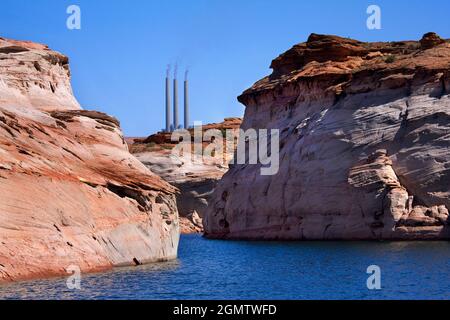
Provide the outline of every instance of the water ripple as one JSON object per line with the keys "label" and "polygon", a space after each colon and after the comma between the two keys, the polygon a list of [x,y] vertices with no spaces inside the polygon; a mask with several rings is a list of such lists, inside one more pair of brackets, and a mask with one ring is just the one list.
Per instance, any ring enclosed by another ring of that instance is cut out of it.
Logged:
{"label": "water ripple", "polygon": [[[0,286],[0,299],[189,299],[374,299],[450,299],[450,293],[450,242],[402,242],[398,243],[382,242],[377,243],[363,242],[302,242],[292,243],[270,242],[239,242],[206,240],[198,236],[183,236],[180,244],[179,259],[175,261],[131,268],[121,268],[105,273],[82,276],[81,290],[68,290],[65,278],[26,282]],[[374,264],[380,266],[382,271],[382,291],[369,291],[366,286],[367,275],[366,270],[368,266]]]}

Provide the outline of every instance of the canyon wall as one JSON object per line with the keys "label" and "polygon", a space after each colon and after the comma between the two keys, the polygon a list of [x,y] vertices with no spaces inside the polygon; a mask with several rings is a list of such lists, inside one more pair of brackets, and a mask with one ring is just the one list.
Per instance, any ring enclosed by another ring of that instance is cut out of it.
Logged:
{"label": "canyon wall", "polygon": [[381,43],[366,43],[341,37],[312,34],[306,43],[298,44],[274,60],[272,64],[273,73],[243,93],[238,100],[247,106],[242,129],[280,129],[280,170],[275,176],[260,175],[260,165],[234,165],[218,184],[204,219],[205,235],[210,238],[241,239],[299,240],[450,239],[449,225],[450,189],[450,43],[429,32],[420,42],[412,41]]}
{"label": "canyon wall", "polygon": [[[144,139],[128,139],[130,147],[130,151],[145,165],[153,172],[161,177],[172,185],[178,188],[177,199],[177,204],[180,217],[180,222],[181,232],[185,234],[203,232],[203,225],[202,221],[209,204],[209,199],[219,181],[228,169],[228,162],[233,158],[234,152],[234,148],[228,151],[224,145],[224,153],[221,159],[218,154],[209,159],[204,159],[198,158],[197,161],[187,161],[172,152],[173,148],[179,143],[172,141],[172,134],[161,132]],[[203,133],[209,130],[218,130],[222,135],[228,130],[238,130],[242,122],[241,118],[226,118],[223,122],[204,125],[202,128]],[[203,152],[208,144],[205,140],[201,147]],[[194,129],[189,129],[192,138],[194,137]],[[195,141],[192,139],[192,148],[195,149]],[[193,158],[198,156],[193,154]]]}
{"label": "canyon wall", "polygon": [[175,194],[176,189],[151,172],[129,153],[118,122],[115,118],[99,112],[82,110],[72,94],[68,58],[42,45],[0,38],[0,282],[39,278],[67,274],[66,269],[72,266],[79,267],[84,272],[104,270],[115,266],[134,265],[176,258],[179,238],[179,228]]}

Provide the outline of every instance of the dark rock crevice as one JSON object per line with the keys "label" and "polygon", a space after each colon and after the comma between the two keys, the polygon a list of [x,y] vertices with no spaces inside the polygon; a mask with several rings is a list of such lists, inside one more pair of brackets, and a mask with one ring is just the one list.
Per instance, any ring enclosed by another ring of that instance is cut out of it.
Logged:
{"label": "dark rock crevice", "polygon": [[149,210],[150,209],[148,197],[138,190],[126,186],[122,186],[116,185],[112,183],[108,183],[106,186],[107,189],[112,192],[118,196],[122,198],[129,198],[136,201],[137,203],[147,210]]}

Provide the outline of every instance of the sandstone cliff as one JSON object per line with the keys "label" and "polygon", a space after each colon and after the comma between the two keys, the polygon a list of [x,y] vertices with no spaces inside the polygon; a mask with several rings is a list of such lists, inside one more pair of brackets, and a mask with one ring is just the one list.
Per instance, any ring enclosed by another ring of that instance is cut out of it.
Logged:
{"label": "sandstone cliff", "polygon": [[411,41],[384,43],[366,43],[338,37],[312,34],[306,43],[298,44],[272,62],[273,74],[259,81],[238,98],[247,107],[242,128],[267,128],[280,129],[280,172],[273,176],[260,176],[259,165],[235,165],[223,178],[216,189],[204,220],[206,236],[213,238],[294,239],[446,239],[450,237],[448,211],[450,205],[450,43],[430,32],[419,42]]}
{"label": "sandstone cliff", "polygon": [[[228,169],[228,163],[233,157],[234,150],[229,150],[224,155],[224,159],[217,158],[210,161],[187,162],[183,159],[172,154],[172,150],[176,144],[171,140],[171,133],[159,133],[144,139],[129,139],[130,151],[153,172],[159,175],[165,180],[179,189],[177,196],[177,204],[180,217],[181,233],[199,233],[203,232],[203,228],[202,219],[208,206],[209,199],[217,183],[222,177]],[[238,130],[242,121],[240,118],[226,118],[223,122],[205,125],[202,127],[203,132],[210,129],[225,132],[225,130]],[[190,131],[192,136],[194,135],[192,128]]]}
{"label": "sandstone cliff", "polygon": [[103,113],[82,110],[72,94],[67,57],[38,44],[0,39],[0,282],[44,277],[65,274],[68,266],[79,266],[83,272],[95,271],[123,265],[131,265],[175,258],[177,253],[179,230],[174,188],[152,173],[129,153],[117,120]]}

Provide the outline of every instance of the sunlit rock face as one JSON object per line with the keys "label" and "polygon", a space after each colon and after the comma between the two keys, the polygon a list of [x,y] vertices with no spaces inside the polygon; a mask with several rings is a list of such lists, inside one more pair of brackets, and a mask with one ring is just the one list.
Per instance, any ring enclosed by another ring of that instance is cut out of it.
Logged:
{"label": "sunlit rock face", "polygon": [[46,111],[55,109],[62,110],[72,110],[81,109],[79,104],[72,93],[70,82],[69,59],[65,56],[57,52],[50,50],[47,46],[31,42],[11,40],[0,38],[0,105],[5,106],[19,106]]}
{"label": "sunlit rock face", "polygon": [[176,258],[179,235],[179,227],[174,188],[155,175],[129,153],[118,122],[115,118],[99,112],[82,110],[72,94],[67,57],[38,44],[0,39],[0,282],[28,279],[67,274],[65,269],[75,266],[86,272],[102,270],[115,266],[132,265]]}
{"label": "sunlit rock face", "polygon": [[[144,139],[127,139],[130,146],[130,151],[146,166],[153,172],[161,177],[172,185],[178,188],[177,199],[177,205],[180,217],[180,222],[181,232],[186,234],[203,232],[203,225],[202,220],[208,207],[210,197],[218,182],[228,169],[228,162],[233,159],[234,151],[234,147],[228,149],[224,145],[224,153],[222,158],[217,155],[208,159],[202,159],[196,155],[196,161],[187,161],[181,157],[177,156],[176,152],[172,152],[177,144],[172,140],[172,133],[158,133]],[[217,130],[222,134],[229,130],[232,132],[239,129],[242,122],[241,118],[226,118],[223,122],[204,125],[202,129],[203,134],[209,130]],[[208,145],[206,140],[200,147],[203,152]],[[194,137],[194,131],[192,128],[189,133]],[[193,143],[192,148],[195,148]]]}
{"label": "sunlit rock face", "polygon": [[280,171],[274,176],[261,176],[259,165],[234,165],[220,182],[212,198],[204,220],[206,236],[211,238],[312,240],[335,239],[446,239],[450,238],[448,212],[450,204],[450,51],[450,43],[429,32],[420,42],[365,43],[333,36],[311,35],[307,42],[296,45],[272,62],[273,74],[259,81],[238,98],[247,107],[242,128],[257,128],[280,129]]}

